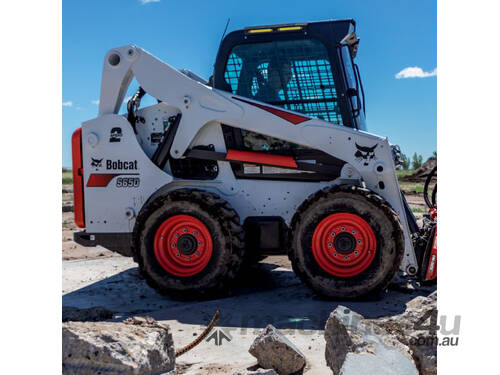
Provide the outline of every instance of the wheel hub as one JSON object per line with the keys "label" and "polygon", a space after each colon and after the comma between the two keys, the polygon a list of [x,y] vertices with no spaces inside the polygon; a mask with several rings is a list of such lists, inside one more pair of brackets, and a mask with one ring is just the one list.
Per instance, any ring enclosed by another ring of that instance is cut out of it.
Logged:
{"label": "wheel hub", "polygon": [[319,222],[314,231],[312,241],[312,249],[314,258],[322,269],[335,276],[342,277],[352,277],[358,275],[367,269],[373,261],[375,257],[377,244],[375,235],[371,227],[364,219],[357,215],[349,213],[336,213],[328,216]]}
{"label": "wheel hub", "polygon": [[212,239],[209,231],[205,225],[198,219],[189,215],[175,215],[165,220],[160,226],[155,234],[154,243],[154,250],[157,261],[165,271],[176,276],[185,277],[196,275],[206,267],[210,260],[213,248]]}
{"label": "wheel hub", "polygon": [[356,240],[353,235],[343,232],[336,236],[334,240],[334,247],[337,252],[343,254],[349,254],[353,252],[356,246]]}
{"label": "wheel hub", "polygon": [[186,255],[190,255],[194,253],[197,248],[197,241],[192,235],[186,234],[180,237],[177,243],[177,246],[181,254]]}

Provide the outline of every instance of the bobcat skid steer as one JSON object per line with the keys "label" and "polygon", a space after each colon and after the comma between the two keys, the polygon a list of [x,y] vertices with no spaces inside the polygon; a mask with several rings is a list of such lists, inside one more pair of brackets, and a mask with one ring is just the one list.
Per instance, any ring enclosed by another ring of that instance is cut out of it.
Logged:
{"label": "bobcat skid steer", "polygon": [[[384,290],[399,270],[411,275],[424,275],[430,263],[435,276],[436,262],[430,262],[425,250],[434,244],[435,221],[428,220],[425,228],[419,228],[400,191],[395,169],[399,161],[399,148],[390,145],[387,138],[366,133],[364,96],[358,68],[354,61],[358,46],[354,20],[341,20],[245,28],[228,34],[221,43],[210,82],[187,70],[177,70],[137,46],[131,45],[112,49],[105,55],[98,117],[82,124],[72,137],[75,217],[77,225],[85,230],[74,234],[75,241],[85,246],[101,246],[134,258],[148,283],[161,292],[180,299],[213,298],[229,291],[242,266],[272,254],[287,254],[297,275],[319,295],[331,298],[354,298]],[[121,116],[118,112],[133,76],[141,86],[128,103],[128,113]],[[157,104],[139,109],[141,99],[146,93],[157,100]]]}

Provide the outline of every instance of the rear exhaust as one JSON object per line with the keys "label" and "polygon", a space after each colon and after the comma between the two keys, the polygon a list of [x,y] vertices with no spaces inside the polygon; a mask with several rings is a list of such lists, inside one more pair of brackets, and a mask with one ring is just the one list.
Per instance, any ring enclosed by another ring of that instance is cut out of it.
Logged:
{"label": "rear exhaust", "polygon": [[82,153],[82,143],[81,141],[82,129],[78,128],[72,135],[72,165],[73,181],[74,203],[74,216],[76,225],[81,228],[85,228],[84,203],[83,180]]}

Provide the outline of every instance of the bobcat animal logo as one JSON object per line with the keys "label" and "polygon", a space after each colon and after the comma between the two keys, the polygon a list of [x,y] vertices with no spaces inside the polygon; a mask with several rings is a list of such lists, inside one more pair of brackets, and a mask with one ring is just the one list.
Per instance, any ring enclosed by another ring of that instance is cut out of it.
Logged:
{"label": "bobcat animal logo", "polygon": [[206,339],[206,343],[212,340],[213,339],[216,346],[218,346],[222,345],[224,339],[229,342],[233,339],[230,333],[225,331],[226,330],[218,328]]}
{"label": "bobcat animal logo", "polygon": [[91,158],[91,166],[97,168],[98,168],[102,166],[102,162],[103,158],[99,159]]}
{"label": "bobcat animal logo", "polygon": [[360,161],[363,160],[363,164],[364,166],[368,166],[371,160],[376,159],[374,152],[375,148],[379,145],[375,143],[375,145],[371,147],[361,146],[356,143],[355,144],[357,150],[355,154],[355,158]]}

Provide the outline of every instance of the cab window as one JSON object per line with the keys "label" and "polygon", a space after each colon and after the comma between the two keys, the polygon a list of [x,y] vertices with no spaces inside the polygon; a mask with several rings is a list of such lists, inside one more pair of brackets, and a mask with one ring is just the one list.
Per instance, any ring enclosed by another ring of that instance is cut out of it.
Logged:
{"label": "cab window", "polygon": [[311,39],[302,39],[256,43],[251,43],[236,45],[232,50],[227,61],[224,75],[226,82],[231,88],[232,93],[302,113],[308,116],[328,121],[338,125],[342,125],[342,119],[338,103],[338,98],[327,50],[319,40]]}

